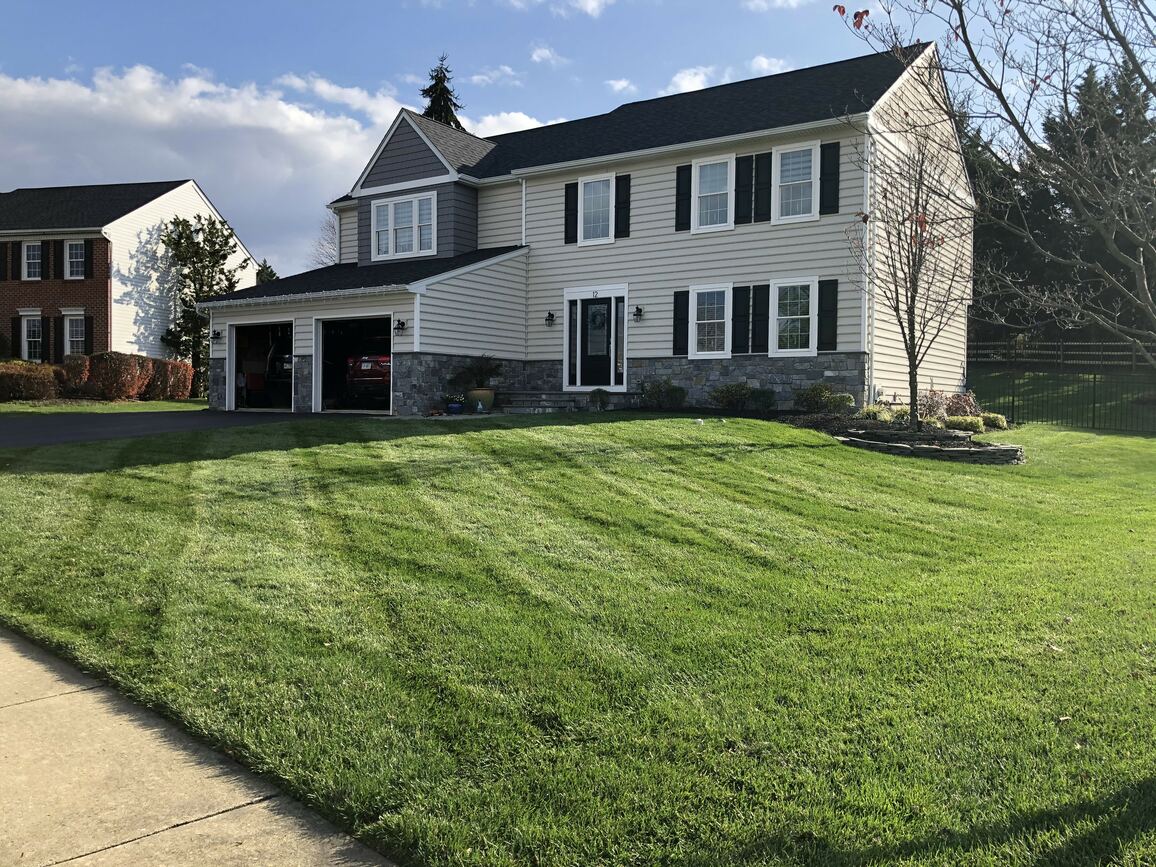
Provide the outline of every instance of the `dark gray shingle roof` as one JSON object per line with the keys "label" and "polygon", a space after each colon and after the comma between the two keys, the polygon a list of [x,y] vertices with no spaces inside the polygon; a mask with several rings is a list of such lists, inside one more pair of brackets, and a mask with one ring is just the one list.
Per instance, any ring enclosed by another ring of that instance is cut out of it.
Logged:
{"label": "dark gray shingle roof", "polygon": [[481,162],[495,147],[494,143],[425,117],[417,113],[406,110],[406,115],[427,137],[456,170],[462,171]]}
{"label": "dark gray shingle roof", "polygon": [[58,230],[102,227],[148,203],[159,196],[188,182],[187,180],[155,182],[38,188],[20,188],[0,195],[0,231],[29,230]]}

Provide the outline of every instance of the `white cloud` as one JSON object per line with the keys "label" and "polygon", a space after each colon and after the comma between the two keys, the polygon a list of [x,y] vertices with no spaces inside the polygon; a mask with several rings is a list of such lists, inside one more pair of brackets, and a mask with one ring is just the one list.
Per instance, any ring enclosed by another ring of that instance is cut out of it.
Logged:
{"label": "white cloud", "polygon": [[564,57],[549,46],[544,44],[534,47],[531,53],[531,60],[535,63],[545,63],[555,68],[567,65],[570,62],[568,58]]}
{"label": "white cloud", "polygon": [[402,104],[395,98],[393,89],[382,89],[372,94],[362,88],[342,86],[314,74],[305,77],[292,73],[281,76],[273,81],[277,85],[315,96],[325,102],[346,107],[365,114],[376,124],[386,124],[392,121]]}
{"label": "white cloud", "polygon": [[754,12],[765,12],[775,9],[790,9],[797,8],[811,2],[811,0],[743,0],[743,7]]}
{"label": "white cloud", "polygon": [[624,78],[620,79],[611,79],[604,82],[614,93],[621,94],[633,94],[637,92],[637,88],[629,79]]}
{"label": "white cloud", "polygon": [[503,64],[496,67],[489,67],[469,77],[469,82],[478,86],[488,86],[497,84],[517,86],[522,86],[521,75],[509,66]]}
{"label": "white cloud", "polygon": [[[556,0],[549,6],[553,13],[562,17],[567,17],[575,12],[598,18],[604,10],[613,4],[616,0]],[[519,10],[528,10],[542,5],[545,0],[504,0],[506,6]]]}
{"label": "white cloud", "polygon": [[553,119],[545,122],[521,112],[502,112],[483,116],[480,120],[475,122],[465,117],[461,118],[463,124],[469,132],[481,137],[487,137],[558,123],[565,122],[564,118]]}
{"label": "white cloud", "polygon": [[616,0],[569,0],[569,6],[592,17],[598,18],[604,10],[613,4]]}
{"label": "white cloud", "polygon": [[715,83],[716,68],[712,66],[697,66],[683,69],[675,73],[667,87],[658,92],[661,96],[689,92],[703,89]]}
{"label": "white cloud", "polygon": [[748,67],[753,74],[761,76],[762,75],[775,74],[788,71],[792,68],[787,61],[780,58],[768,57],[764,55],[760,54],[751,59],[748,64]]}

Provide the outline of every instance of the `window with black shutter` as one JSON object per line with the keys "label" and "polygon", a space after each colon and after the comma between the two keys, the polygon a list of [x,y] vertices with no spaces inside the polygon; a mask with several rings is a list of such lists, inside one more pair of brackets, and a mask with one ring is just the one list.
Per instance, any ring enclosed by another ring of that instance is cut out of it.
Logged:
{"label": "window with black shutter", "polygon": [[674,291],[673,301],[674,305],[673,319],[672,356],[688,356],[689,308],[689,290]]}

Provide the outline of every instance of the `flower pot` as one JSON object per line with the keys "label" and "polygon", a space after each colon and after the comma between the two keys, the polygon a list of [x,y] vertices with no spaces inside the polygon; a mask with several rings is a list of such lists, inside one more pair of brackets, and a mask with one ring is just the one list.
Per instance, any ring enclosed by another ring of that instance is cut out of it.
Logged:
{"label": "flower pot", "polygon": [[454,415],[462,414],[464,407],[463,403],[453,402],[447,404],[447,414]]}
{"label": "flower pot", "polygon": [[[491,388],[477,388],[466,391],[467,404],[470,408],[472,412],[479,412],[489,413],[493,406],[495,398],[495,390]],[[482,408],[479,410],[479,403]]]}

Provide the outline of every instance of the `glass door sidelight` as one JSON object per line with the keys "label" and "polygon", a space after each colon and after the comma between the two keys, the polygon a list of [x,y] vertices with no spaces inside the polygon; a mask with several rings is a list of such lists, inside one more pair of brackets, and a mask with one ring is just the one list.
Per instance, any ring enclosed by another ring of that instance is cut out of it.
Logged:
{"label": "glass door sidelight", "polygon": [[564,371],[564,379],[566,387],[587,388],[608,388],[623,387],[625,383],[625,313],[626,301],[624,288],[615,287],[608,290],[570,290],[566,302],[566,361]]}

